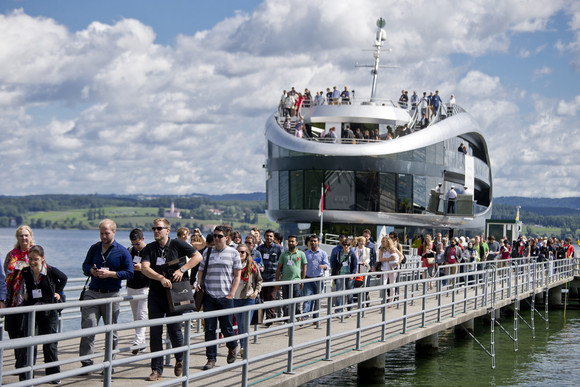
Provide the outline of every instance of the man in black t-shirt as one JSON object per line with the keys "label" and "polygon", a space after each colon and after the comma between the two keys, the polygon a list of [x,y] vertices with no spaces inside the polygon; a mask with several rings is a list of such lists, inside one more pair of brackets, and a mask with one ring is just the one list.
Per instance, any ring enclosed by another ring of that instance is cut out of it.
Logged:
{"label": "man in black t-shirt", "polygon": [[[127,281],[127,296],[147,295],[149,290],[149,278],[142,274],[141,254],[146,245],[142,230],[137,228],[130,232],[129,237],[131,244],[129,251],[132,258],[134,275],[133,278]],[[147,299],[135,300],[130,301],[134,321],[142,320],[146,320],[148,316]],[[135,346],[142,346],[145,342],[146,327],[135,328],[135,334],[132,345]],[[144,349],[143,347],[135,349],[131,352],[136,355],[140,351]]]}
{"label": "man in black t-shirt", "polygon": [[[202,258],[199,252],[186,242],[178,238],[174,239],[169,239],[170,223],[166,218],[159,218],[154,220],[153,229],[155,241],[149,244],[143,249],[142,258],[142,273],[151,279],[148,298],[148,314],[149,320],[180,315],[180,311],[172,314],[169,310],[166,289],[171,288],[173,282],[178,282],[188,279],[188,270],[198,265]],[[167,324],[167,330],[173,349],[183,345],[182,322],[173,324]],[[151,352],[161,351],[163,347],[162,336],[164,326],[160,325],[150,327],[150,344]],[[152,372],[146,381],[155,381],[161,379],[163,371],[163,356],[150,359]],[[176,363],[174,369],[175,376],[181,376],[183,369],[183,360],[184,352],[175,353]],[[174,271],[165,264],[182,257],[188,257],[189,261],[178,269]]]}

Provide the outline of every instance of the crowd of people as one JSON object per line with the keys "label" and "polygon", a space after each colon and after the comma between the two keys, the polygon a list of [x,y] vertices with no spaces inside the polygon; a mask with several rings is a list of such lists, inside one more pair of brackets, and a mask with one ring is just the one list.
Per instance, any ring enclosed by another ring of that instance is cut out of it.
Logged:
{"label": "crowd of people", "polygon": [[[471,239],[467,236],[455,237],[443,236],[439,232],[433,239],[430,235],[418,236],[411,242],[411,246],[418,249],[418,253],[421,257],[422,267],[427,269],[423,272],[424,279],[428,277],[432,278],[441,275],[452,275],[457,274],[457,263],[465,263],[470,264],[461,266],[462,272],[467,273],[482,269],[485,261],[499,261],[498,267],[505,267],[511,258],[535,258],[536,262],[551,261],[557,262],[561,259],[574,258],[575,252],[571,238],[560,239],[555,237],[545,238],[528,238],[524,235],[519,236],[517,240],[511,242],[505,235],[498,242],[492,234],[486,238],[484,235],[477,235]],[[474,281],[474,276],[468,276],[469,281]],[[455,286],[455,281],[451,279],[451,286]]]}
{"label": "crowd of people", "polygon": [[[328,271],[333,278],[333,290],[338,291],[369,286],[369,272],[386,272],[380,277],[383,284],[397,284],[398,268],[407,261],[396,232],[385,235],[376,245],[368,228],[355,238],[342,234],[329,255],[320,248],[319,235],[306,237],[304,250],[299,249],[297,235],[288,235],[284,248],[283,235],[267,229],[263,234],[255,226],[245,238],[226,224],[218,226],[204,238],[199,228],[192,231],[184,227],[177,229],[177,238],[170,238],[171,224],[166,218],[157,218],[152,225],[154,241],[146,244],[142,229],[135,229],[128,233],[131,245],[128,249],[115,240],[116,226],[114,221],[106,219],[99,223],[100,241],[90,247],[81,266],[88,285],[83,300],[92,300],[118,297],[125,279],[128,295],[147,295],[147,300],[130,300],[134,320],[159,320],[159,325],[150,326],[149,345],[151,353],[163,350],[163,318],[183,314],[171,310],[167,300],[167,291],[177,282],[188,281],[193,290],[204,290],[203,312],[223,310],[277,300],[320,294]],[[481,269],[486,261],[499,260],[500,265],[515,257],[535,257],[539,261],[572,258],[575,252],[570,239],[520,237],[512,242],[506,238],[496,241],[493,236],[451,237],[439,234],[414,237],[410,244],[420,255],[424,279],[449,275],[449,286],[456,286],[457,263],[468,263],[460,268],[473,282],[474,276],[468,273]],[[0,307],[13,307],[63,302],[67,275],[47,262],[43,248],[35,243],[32,228],[20,225],[16,231],[16,245],[7,255],[0,273]],[[253,315],[249,312],[204,319],[206,342],[216,340],[218,327],[221,335],[227,337],[248,332],[247,321],[252,321]],[[299,321],[317,317],[318,302],[308,299],[300,305],[296,302],[293,310],[287,307],[281,310],[265,305],[266,326],[270,326],[272,321],[287,320],[292,316]],[[119,316],[119,304],[114,301],[112,310],[105,304],[81,307],[81,325],[83,329],[97,326],[100,320],[116,323]],[[27,315],[15,314],[5,317],[5,328],[11,339],[28,336]],[[58,311],[36,312],[36,328],[39,335],[57,333]],[[79,353],[82,367],[91,367],[95,336],[83,336],[80,341]],[[175,349],[184,345],[183,323],[170,323],[165,326],[172,345]],[[233,363],[238,356],[243,356],[245,340],[235,341],[227,342],[227,363]],[[151,358],[151,372],[146,381],[161,380],[164,369],[163,356]],[[131,352],[136,355],[146,347],[146,328],[136,328]],[[353,305],[354,296],[332,298],[336,313],[341,313],[347,307],[346,318]],[[207,362],[201,369],[208,370],[216,366],[218,349],[215,344],[206,347]],[[57,343],[50,343],[43,346],[45,363],[58,362]],[[26,348],[15,349],[16,368],[26,367],[29,356]],[[175,353],[174,375],[182,376],[184,352]],[[391,307],[397,296],[397,287],[389,287],[386,307]],[[47,367],[47,375],[60,372],[60,367]],[[369,302],[369,293],[361,292],[362,302]],[[278,281],[298,281],[291,284],[275,285]],[[114,332],[113,349],[117,347],[117,336]],[[19,374],[20,380],[26,380],[27,374]],[[178,261],[180,267],[171,266]]]}
{"label": "crowd of people", "polygon": [[[402,125],[394,130],[389,126],[387,133],[381,136],[378,129],[355,128],[353,131],[348,124],[341,128],[340,133],[330,130],[325,130],[319,134],[319,138],[332,142],[359,143],[365,143],[370,141],[389,140],[412,133],[418,128],[422,129],[427,127],[429,123],[439,116],[447,117],[452,115],[456,103],[453,93],[445,104],[437,91],[428,93],[424,91],[420,98],[415,90],[409,98],[408,91],[402,90],[398,103],[399,107],[409,110],[411,116],[417,113],[417,119],[414,126]],[[320,91],[313,97],[309,89],[305,89],[303,93],[296,91],[293,86],[289,91],[283,90],[278,109],[280,117],[285,117],[282,125],[285,130],[299,138],[314,137],[310,128],[304,124],[304,119],[301,109],[322,105],[332,105],[351,104],[354,97],[354,91],[349,91],[347,86],[341,92],[336,86],[327,88],[326,92]]]}

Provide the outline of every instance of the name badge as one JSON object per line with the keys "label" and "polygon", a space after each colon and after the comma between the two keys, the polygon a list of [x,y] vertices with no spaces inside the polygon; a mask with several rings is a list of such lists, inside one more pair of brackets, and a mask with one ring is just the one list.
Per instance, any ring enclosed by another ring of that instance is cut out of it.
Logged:
{"label": "name badge", "polygon": [[455,257],[456,256],[452,255],[451,254],[450,259],[455,259]]}
{"label": "name badge", "polygon": [[158,266],[164,265],[166,261],[164,257],[157,257],[156,264]]}
{"label": "name badge", "polygon": [[32,295],[34,299],[42,298],[42,293],[41,289],[33,289],[32,291]]}
{"label": "name badge", "polygon": [[109,268],[107,267],[103,267],[98,270],[107,270],[108,272]]}
{"label": "name badge", "polygon": [[269,254],[264,254],[263,257],[263,259],[268,260],[269,260]]}
{"label": "name badge", "polygon": [[346,261],[345,260],[342,264],[342,266],[349,266],[349,263]]}
{"label": "name badge", "polygon": [[288,266],[293,266],[293,261],[292,260],[288,260],[287,263]]}
{"label": "name badge", "polygon": [[133,258],[133,262],[137,264],[140,263],[141,263],[141,257],[139,256],[134,256]]}

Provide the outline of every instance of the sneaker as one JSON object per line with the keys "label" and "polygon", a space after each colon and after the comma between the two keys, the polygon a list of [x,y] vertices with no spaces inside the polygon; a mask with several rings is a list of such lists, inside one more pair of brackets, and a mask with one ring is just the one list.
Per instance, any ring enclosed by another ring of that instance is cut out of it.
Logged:
{"label": "sneaker", "polygon": [[54,380],[49,383],[55,385],[59,385],[61,384],[61,380]]}
{"label": "sneaker", "polygon": [[241,348],[238,355],[241,359],[242,358],[244,357],[244,350],[245,349]]}
{"label": "sneaker", "polygon": [[174,373],[176,377],[180,377],[182,375],[183,371],[183,361],[176,361],[176,363],[174,369]]}
{"label": "sneaker", "polygon": [[216,361],[212,359],[208,359],[207,363],[202,367],[202,370],[209,370],[215,367]]}
{"label": "sneaker", "polygon": [[237,346],[236,348],[230,349],[228,350],[227,361],[228,364],[234,363],[236,358],[237,352]]}
{"label": "sneaker", "polygon": [[154,370],[145,380],[148,381],[156,381],[161,379],[162,377],[162,376],[159,372]]}

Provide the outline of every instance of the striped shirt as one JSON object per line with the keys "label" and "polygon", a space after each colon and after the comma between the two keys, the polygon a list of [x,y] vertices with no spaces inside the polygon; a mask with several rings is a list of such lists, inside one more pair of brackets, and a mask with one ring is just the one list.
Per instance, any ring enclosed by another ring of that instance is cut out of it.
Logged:
{"label": "striped shirt", "polygon": [[205,267],[207,263],[207,270],[205,280],[205,292],[214,298],[225,298],[230,292],[234,277],[235,270],[242,270],[241,260],[238,251],[234,248],[227,246],[222,250],[212,248],[209,260],[207,257],[208,248],[204,252],[204,258],[200,264],[199,271],[206,271]]}

